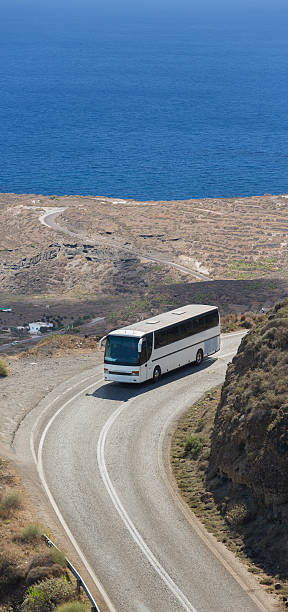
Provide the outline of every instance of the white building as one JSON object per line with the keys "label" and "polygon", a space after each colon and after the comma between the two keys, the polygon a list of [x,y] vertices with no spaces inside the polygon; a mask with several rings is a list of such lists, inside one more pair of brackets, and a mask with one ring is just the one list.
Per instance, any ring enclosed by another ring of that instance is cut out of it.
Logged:
{"label": "white building", "polygon": [[42,321],[37,321],[39,322],[35,322],[29,323],[29,332],[32,334],[36,334],[40,333],[40,328],[53,328],[53,323],[44,322]]}

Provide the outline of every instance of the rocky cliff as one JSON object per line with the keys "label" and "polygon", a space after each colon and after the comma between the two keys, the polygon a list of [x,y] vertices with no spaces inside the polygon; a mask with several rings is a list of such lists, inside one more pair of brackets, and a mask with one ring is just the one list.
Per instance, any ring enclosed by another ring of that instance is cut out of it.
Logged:
{"label": "rocky cliff", "polygon": [[238,352],[228,370],[219,405],[216,414],[212,441],[208,480],[213,487],[220,506],[228,518],[232,516],[239,523],[248,524],[254,521],[254,527],[248,534],[249,543],[260,556],[267,559],[267,554],[271,562],[276,559],[281,568],[288,572],[288,377],[288,298],[275,307],[260,324],[243,339]]}

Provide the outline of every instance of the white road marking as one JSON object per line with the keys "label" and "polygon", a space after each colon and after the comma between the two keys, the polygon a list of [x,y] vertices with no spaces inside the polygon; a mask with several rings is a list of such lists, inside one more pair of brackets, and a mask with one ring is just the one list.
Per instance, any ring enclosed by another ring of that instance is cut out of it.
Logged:
{"label": "white road marking", "polygon": [[106,422],[100,433],[97,448],[97,459],[101,476],[103,481],[117,512],[124,523],[130,534],[149,562],[177,599],[186,611],[191,612],[196,612],[196,609],[191,605],[189,601],[162,566],[150,549],[136,528],[123,506],[118,496],[109,476],[105,461],[105,444],[108,432],[113,424],[123,411],[134,401],[139,398],[136,396],[121,405],[110,417]]}
{"label": "white road marking", "polygon": [[254,593],[250,586],[234,568],[221,553],[215,544],[214,537],[211,533],[209,533],[201,522],[192,511],[182,496],[178,488],[175,488],[171,481],[172,467],[170,463],[170,479],[166,468],[163,455],[164,443],[168,431],[174,418],[174,415],[166,423],[159,437],[158,446],[158,465],[159,471],[170,493],[172,499],[174,499],[187,521],[205,544],[207,548],[211,551],[226,570],[235,580],[253,601],[262,612],[268,612],[266,608],[262,603],[257,596],[257,593]]}
{"label": "white road marking", "polygon": [[30,448],[33,458],[35,464],[37,467],[37,458],[34,445],[34,432],[40,420],[43,415],[49,408],[53,406],[53,405],[60,397],[60,395],[57,395],[44,410],[40,414],[34,423],[30,434]]}
{"label": "white road marking", "polygon": [[[34,446],[34,434],[35,430],[38,425],[40,420],[42,417],[60,397],[61,396],[59,395],[53,399],[39,415],[33,425],[30,435],[30,448],[36,467],[37,465],[37,459]],[[79,382],[74,384],[73,386],[69,388],[63,393],[61,395],[64,395],[66,392],[71,390],[75,388],[84,382],[88,381],[92,376],[96,376],[91,374],[92,375],[90,375]]]}
{"label": "white road marking", "polygon": [[[81,560],[83,564],[86,568],[98,590],[101,594],[110,612],[117,612],[104,588],[91,567],[88,563],[83,553],[69,528],[60,511],[51,493],[46,481],[43,465],[43,459],[42,455],[44,442],[49,429],[52,424],[63,409],[83,393],[87,391],[97,383],[103,380],[102,377],[77,393],[60,407],[49,421],[46,426],[42,434],[39,445],[38,454],[38,462],[34,449],[31,430],[30,443],[32,453],[40,479],[49,500],[60,522]],[[56,397],[45,410],[46,411],[56,402]],[[36,425],[34,423],[33,432]],[[92,377],[90,375],[87,380]]]}

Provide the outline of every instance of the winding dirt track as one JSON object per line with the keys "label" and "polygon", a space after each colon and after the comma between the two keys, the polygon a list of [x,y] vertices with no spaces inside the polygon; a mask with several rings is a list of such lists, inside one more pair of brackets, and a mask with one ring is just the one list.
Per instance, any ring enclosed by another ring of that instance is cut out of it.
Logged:
{"label": "winding dirt track", "polygon": [[[51,209],[43,215],[43,213],[39,218],[41,223],[54,231],[63,233],[64,234],[77,239],[83,240],[91,244],[105,244],[116,248],[115,244],[111,243],[105,238],[97,237],[97,240],[86,237],[83,235],[72,232],[66,228],[59,225],[54,220],[66,209],[60,208],[55,212],[51,212]],[[137,257],[140,257],[145,260],[172,267],[189,275],[199,280],[207,282],[213,280],[198,272],[186,267],[164,259],[153,256],[154,257],[123,247],[117,246],[117,249],[132,254]]]}

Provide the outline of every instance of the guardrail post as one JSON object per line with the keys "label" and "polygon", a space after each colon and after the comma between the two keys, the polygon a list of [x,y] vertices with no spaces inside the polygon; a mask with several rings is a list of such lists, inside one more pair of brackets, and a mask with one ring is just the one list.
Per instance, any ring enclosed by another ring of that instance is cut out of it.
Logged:
{"label": "guardrail post", "polygon": [[[76,591],[79,596],[80,592],[80,588],[83,587],[82,588],[87,595],[91,603],[92,603],[91,612],[100,612],[100,611],[96,603],[83,580],[76,570],[67,558],[65,558],[67,565],[68,568],[76,579],[77,583],[76,587]],[[52,547],[56,549],[57,550],[59,550],[51,540],[44,534],[42,534],[41,538],[45,541],[49,548]]]}

